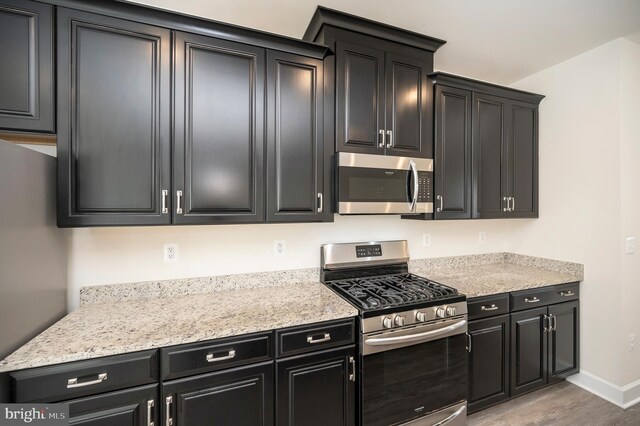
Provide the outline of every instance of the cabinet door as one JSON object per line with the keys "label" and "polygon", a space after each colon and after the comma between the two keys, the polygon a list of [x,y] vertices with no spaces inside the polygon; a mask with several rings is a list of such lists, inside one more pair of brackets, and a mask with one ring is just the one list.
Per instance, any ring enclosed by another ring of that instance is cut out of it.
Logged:
{"label": "cabinet door", "polygon": [[174,192],[175,202],[174,223],[218,223],[263,222],[264,217],[263,153],[264,149],[264,88],[265,52],[262,48],[184,33],[175,33],[175,103]]}
{"label": "cabinet door", "polygon": [[0,58],[4,58],[0,62],[0,128],[19,131],[31,131],[54,132],[53,53],[53,6],[26,0],[0,0]]}
{"label": "cabinet door", "polygon": [[469,358],[469,388],[468,393],[469,411],[475,411],[505,400],[509,397],[509,343],[510,339],[509,326],[509,314],[469,322],[468,332],[470,336],[471,348]]}
{"label": "cabinet door", "polygon": [[66,402],[69,406],[69,424],[73,426],[141,426],[153,424],[160,424],[157,384],[148,386],[113,392]]}
{"label": "cabinet door", "polygon": [[548,382],[546,374],[547,368],[547,322],[545,317],[548,309],[544,307],[511,314],[511,397],[516,396],[543,386]]}
{"label": "cabinet door", "polygon": [[531,104],[515,102],[509,102],[509,140],[507,152],[508,174],[506,195],[512,197],[511,206],[513,210],[508,213],[508,217],[529,218],[538,218],[538,106]]}
{"label": "cabinet door", "polygon": [[170,105],[170,66],[170,31],[130,21],[61,8],[57,8],[58,137],[58,222],[60,226],[169,224],[170,217],[163,191],[170,191]]}
{"label": "cabinet door", "polygon": [[277,393],[276,424],[280,426],[346,426],[355,424],[355,364],[350,361],[356,356],[352,345],[348,348],[326,351],[284,359],[277,362]]}
{"label": "cabinet door", "polygon": [[321,60],[311,59],[280,52],[269,51],[267,57],[267,109],[268,113],[267,134],[267,221],[275,222],[321,221],[324,197],[323,180],[324,159],[323,154],[323,64]]}
{"label": "cabinet door", "polygon": [[506,181],[507,170],[504,166],[503,154],[506,149],[506,111],[504,99],[483,94],[473,93],[473,101],[472,168],[473,218],[494,218],[505,217],[506,211],[505,191],[502,184]]}
{"label": "cabinet door", "polygon": [[167,382],[163,384],[162,400],[164,405],[162,411],[170,416],[164,419],[164,424],[175,426],[266,426],[273,425],[273,362],[271,362]]}
{"label": "cabinet door", "polygon": [[551,317],[552,325],[552,330],[549,334],[549,355],[548,374],[549,382],[554,382],[559,381],[570,375],[578,372],[579,368],[579,301],[575,301],[560,304],[549,307],[549,313]]}
{"label": "cabinet door", "polygon": [[428,95],[429,88],[427,82],[426,61],[416,58],[403,57],[392,53],[386,53],[386,64],[385,68],[386,84],[386,154],[390,155],[427,158],[432,158],[433,147],[432,130],[432,119],[428,113],[428,104],[431,100]]}
{"label": "cabinet door", "polygon": [[471,91],[437,85],[435,89],[435,168],[434,172],[435,202],[435,219],[471,219]]}
{"label": "cabinet door", "polygon": [[385,131],[384,112],[384,52],[371,47],[357,46],[337,41],[336,48],[336,123],[337,151],[376,154],[384,154],[383,137],[380,133]]}

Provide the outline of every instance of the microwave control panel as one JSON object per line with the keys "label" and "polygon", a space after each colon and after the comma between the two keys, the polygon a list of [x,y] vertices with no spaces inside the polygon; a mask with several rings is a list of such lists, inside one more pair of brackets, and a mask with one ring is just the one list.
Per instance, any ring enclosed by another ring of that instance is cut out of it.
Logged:
{"label": "microwave control panel", "polygon": [[417,203],[427,203],[433,201],[432,192],[432,180],[433,172],[420,172],[418,175],[418,194]]}

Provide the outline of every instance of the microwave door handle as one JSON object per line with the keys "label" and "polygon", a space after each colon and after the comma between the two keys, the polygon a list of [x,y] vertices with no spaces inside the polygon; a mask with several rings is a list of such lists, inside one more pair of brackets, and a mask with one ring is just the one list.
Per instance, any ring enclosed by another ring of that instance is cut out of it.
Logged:
{"label": "microwave door handle", "polygon": [[410,212],[414,212],[416,207],[418,196],[419,189],[418,172],[413,158],[409,163],[410,170],[413,176],[413,193],[412,200],[410,204]]}

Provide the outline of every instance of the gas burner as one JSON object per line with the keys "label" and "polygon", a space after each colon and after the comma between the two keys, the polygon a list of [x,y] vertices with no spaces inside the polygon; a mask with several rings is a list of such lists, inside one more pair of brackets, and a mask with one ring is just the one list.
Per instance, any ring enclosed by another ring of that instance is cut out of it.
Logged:
{"label": "gas burner", "polygon": [[333,281],[329,283],[337,292],[363,310],[367,310],[430,301],[435,301],[458,295],[457,290],[415,275],[407,273],[403,274],[376,276]]}

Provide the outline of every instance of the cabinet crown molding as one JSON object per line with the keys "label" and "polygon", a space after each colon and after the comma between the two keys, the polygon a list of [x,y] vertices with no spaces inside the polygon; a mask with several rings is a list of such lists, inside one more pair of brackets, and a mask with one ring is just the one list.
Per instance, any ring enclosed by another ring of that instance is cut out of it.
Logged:
{"label": "cabinet crown molding", "polygon": [[303,36],[303,40],[313,41],[325,25],[341,28],[384,39],[400,43],[432,52],[438,50],[446,41],[386,24],[321,6],[318,6]]}

